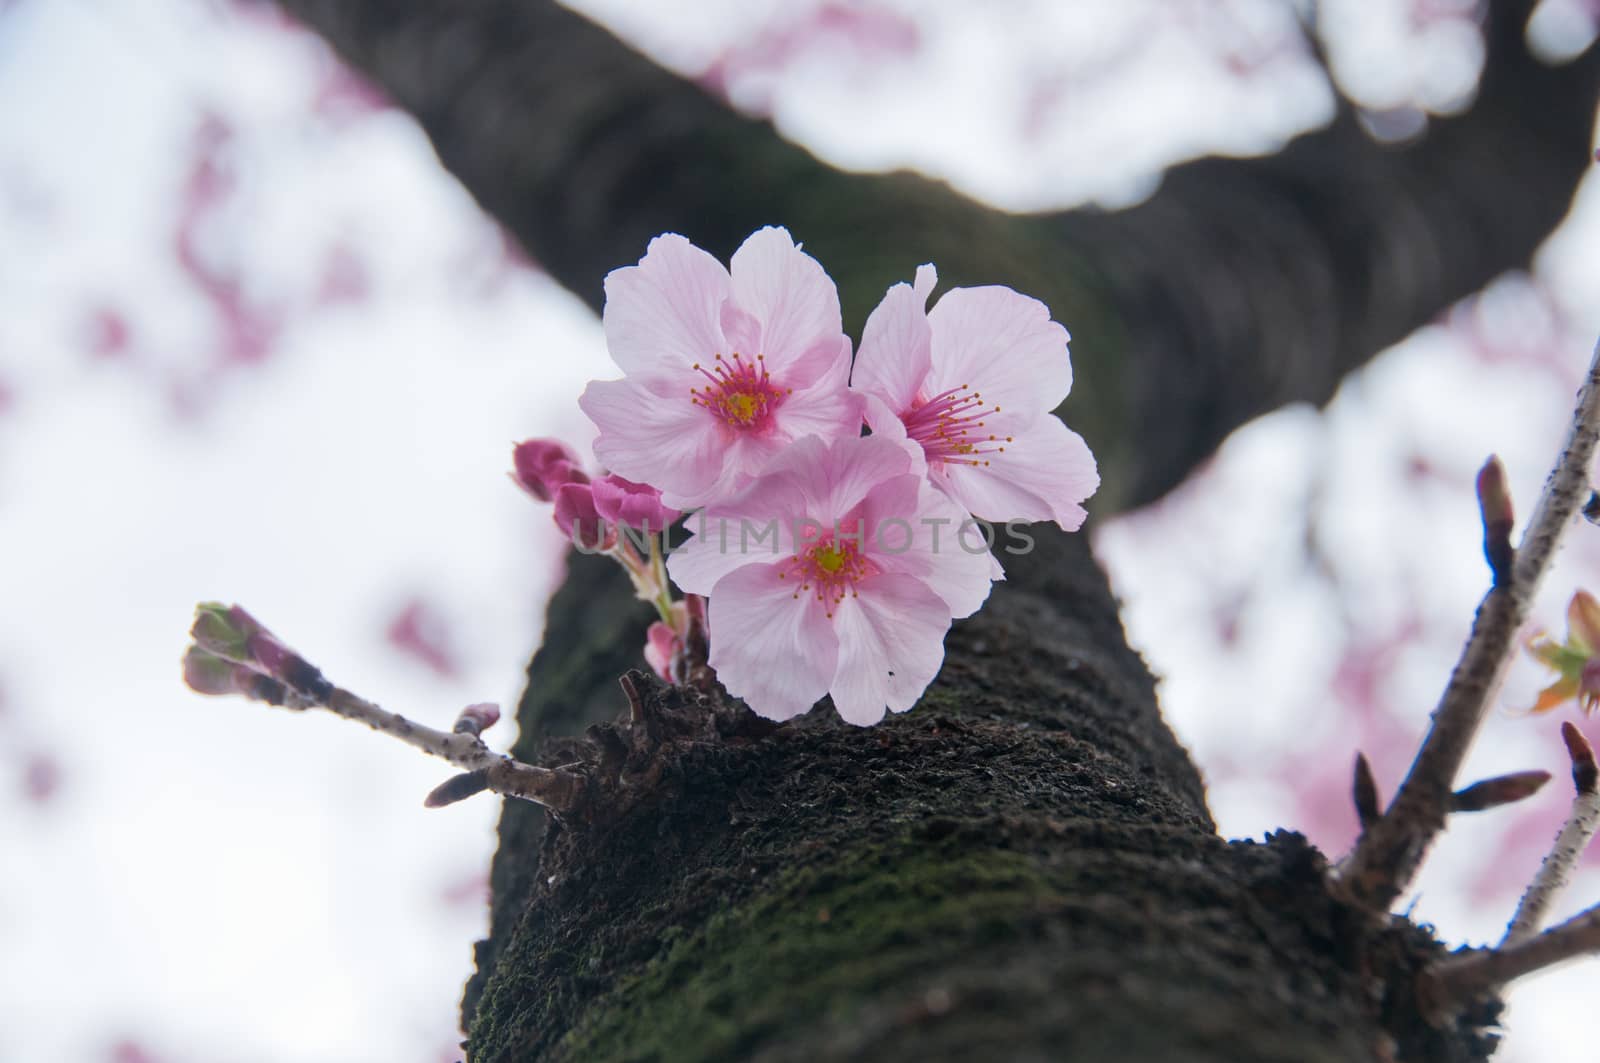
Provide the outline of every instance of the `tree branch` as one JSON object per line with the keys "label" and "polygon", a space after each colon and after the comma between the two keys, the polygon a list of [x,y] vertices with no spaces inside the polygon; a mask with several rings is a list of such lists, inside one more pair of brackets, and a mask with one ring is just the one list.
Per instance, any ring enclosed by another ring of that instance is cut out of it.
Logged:
{"label": "tree branch", "polygon": [[1600,906],[1595,906],[1540,934],[1496,949],[1473,952],[1444,961],[1423,974],[1418,992],[1425,1011],[1441,1017],[1450,1016],[1466,1003],[1495,992],[1513,980],[1585,954],[1600,953]]}
{"label": "tree branch", "polygon": [[1499,691],[1515,650],[1515,641],[1561,539],[1590,492],[1590,468],[1600,432],[1600,347],[1598,343],[1585,381],[1579,393],[1568,439],[1546,484],[1513,561],[1509,580],[1498,580],[1480,605],[1471,634],[1431,720],[1432,724],[1403,783],[1385,814],[1362,835],[1341,872],[1342,887],[1353,900],[1371,909],[1386,910],[1407,887],[1452,808],[1453,782],[1490,706]]}
{"label": "tree branch", "polygon": [[[482,772],[480,789],[534,802],[556,812],[568,812],[574,808],[583,791],[583,778],[559,770],[530,765],[489,749],[476,733],[459,730],[445,732],[417,723],[366,700],[343,688],[335,687],[321,707],[344,718],[365,724],[371,728],[473,773]],[[450,802],[434,801],[435,806]]]}
{"label": "tree branch", "polygon": [[586,779],[570,772],[531,765],[489,749],[479,734],[499,718],[498,708],[488,703],[471,704],[460,713],[451,732],[440,731],[407,719],[330,682],[317,667],[286,645],[241,607],[201,602],[191,632],[194,641],[183,658],[184,680],[195,692],[210,696],[234,695],[298,711],[319,708],[364,725],[468,771],[431,792],[424,804],[435,808],[486,790],[530,801],[559,814],[574,812],[585,795]]}
{"label": "tree branch", "polygon": [[1600,826],[1600,789],[1597,785],[1595,753],[1575,724],[1563,724],[1562,733],[1572,760],[1575,794],[1569,816],[1533,881],[1521,899],[1501,945],[1502,949],[1531,939],[1539,930],[1550,907],[1570,881],[1580,858]]}
{"label": "tree branch", "polygon": [[1420,141],[1399,147],[1374,143],[1350,110],[1271,157],[1205,159],[1172,168],[1149,201],[1113,214],[1084,209],[1022,217],[997,211],[914,174],[861,175],[840,172],[623,45],[602,29],[548,0],[455,0],[448,4],[370,0],[280,0],[419,119],[446,166],[555,278],[598,309],[605,272],[638,259],[651,235],[674,229],[724,257],[761,224],[784,223],[834,272],[852,330],[891,284],[931,260],[951,284],[1007,283],[1044,300],[1072,331],[1079,386],[1063,412],[1096,449],[1105,485],[1095,503],[1101,514],[1150,500],[1174,485],[1234,427],[1285,402],[1326,400],[1344,374],[1508,269],[1523,265],[1563,215],[1589,158],[1599,63],[1593,53],[1560,69],[1541,65],[1522,42],[1529,0],[1495,0],[1479,99],[1467,113],[1435,121]]}

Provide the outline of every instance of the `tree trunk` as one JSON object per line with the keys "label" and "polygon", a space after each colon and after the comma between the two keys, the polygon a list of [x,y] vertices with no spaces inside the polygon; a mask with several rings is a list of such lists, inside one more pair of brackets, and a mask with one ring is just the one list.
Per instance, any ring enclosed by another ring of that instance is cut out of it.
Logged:
{"label": "tree trunk", "polygon": [[[1327,895],[1324,859],[1295,834],[1230,845],[1216,838],[1196,770],[1160,719],[1150,675],[1124,640],[1114,601],[1082,538],[1045,532],[977,617],[952,629],[944,670],[916,709],[867,731],[839,724],[828,707],[771,732],[679,737],[651,747],[648,781],[600,822],[547,825],[534,805],[507,803],[493,875],[494,919],[464,1004],[473,1060],[754,1058],[1224,1060],[1484,1059],[1496,1002],[1440,1031],[1417,1018],[1411,975],[1440,949],[1420,929],[1345,909]],[[282,0],[419,118],[445,163],[554,276],[597,307],[606,270],[638,259],[652,234],[675,229],[722,255],[759,224],[784,223],[835,273],[851,327],[892,282],[932,259],[948,283],[1007,283],[1045,300],[1073,332],[1078,385],[1064,412],[1097,449],[1106,483],[1095,510],[1102,514],[1158,496],[1245,419],[1290,400],[1324,400],[1344,373],[1528,256],[1560,218],[1589,159],[1597,65],[1593,56],[1557,70],[1533,62],[1520,44],[1528,2],[1494,2],[1478,104],[1403,148],[1373,144],[1349,109],[1272,158],[1198,161],[1173,169],[1154,198],[1126,212],[1009,216],[914,175],[843,175],[642,58],[578,16],[543,0],[453,0],[448,4]],[[638,736],[639,725],[605,726],[625,704],[615,680],[636,663],[647,613],[605,561],[576,556],[528,675],[519,757],[599,761],[609,735]],[[639,680],[651,713],[680,721],[710,710],[695,694]]]}
{"label": "tree trunk", "polygon": [[[1112,597],[1082,538],[1036,528],[1037,550],[1014,560],[982,612],[952,629],[944,670],[916,709],[867,731],[842,724],[827,706],[760,739],[684,743],[665,758],[656,788],[615,822],[543,831],[536,807],[508,802],[494,875],[495,929],[468,1000],[472,1060],[817,1060],[1335,1061],[1372,1059],[1392,1039],[1406,1061],[1484,1059],[1491,1042],[1471,1024],[1440,1033],[1417,1020],[1410,974],[1441,950],[1409,923],[1376,926],[1328,897],[1323,857],[1293,833],[1257,845],[1216,838],[1197,772],[1158,715],[1152,677],[1125,643]],[[531,665],[520,754],[569,761],[575,747],[543,737],[616,717],[626,704],[615,677],[634,662],[644,619],[614,565],[579,556],[552,604],[547,640]]]}

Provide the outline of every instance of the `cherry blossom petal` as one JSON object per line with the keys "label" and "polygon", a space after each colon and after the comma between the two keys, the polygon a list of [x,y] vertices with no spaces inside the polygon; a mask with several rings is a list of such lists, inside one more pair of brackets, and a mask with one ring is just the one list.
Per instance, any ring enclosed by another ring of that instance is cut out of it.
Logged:
{"label": "cherry blossom petal", "polygon": [[710,594],[720,580],[729,574],[752,563],[775,562],[794,553],[791,514],[782,509],[717,507],[694,515],[686,524],[692,533],[689,539],[671,551],[667,559],[668,574],[676,585],[687,593]]}
{"label": "cherry blossom petal", "polygon": [[1079,528],[1087,514],[1080,503],[1094,493],[1099,482],[1095,461],[1083,439],[1052,415],[1041,417],[1033,427],[1007,444],[1005,450],[985,454],[986,465],[943,464],[933,470],[933,480],[973,514],[996,522],[1053,520],[1068,532]]}
{"label": "cherry blossom petal", "polygon": [[675,585],[684,592],[709,595],[720,580],[735,571],[761,559],[762,552],[770,551],[769,560],[775,561],[784,556],[781,542],[774,550],[755,536],[761,525],[748,526],[750,531],[735,518],[697,514],[687,522],[691,528],[703,521],[707,532],[694,535],[671,551],[666,560],[668,574]]}
{"label": "cherry blossom petal", "polygon": [[764,354],[769,370],[778,374],[820,338],[842,335],[838,295],[834,283],[815,259],[801,251],[784,228],[766,227],[749,236],[731,258],[731,290],[735,304],[761,323],[760,348],[744,354]]}
{"label": "cherry blossom petal", "polygon": [[[662,490],[663,504],[680,511],[688,511],[722,502],[738,494],[752,483],[761,469],[790,445],[786,437],[777,434],[765,435],[745,435],[727,432],[714,427],[717,439],[712,480],[703,486],[690,490]],[[675,469],[662,475],[675,475]]]}
{"label": "cherry blossom petal", "polygon": [[936,282],[936,272],[930,264],[918,268],[914,285],[894,284],[867,319],[851,380],[851,387],[879,398],[895,413],[903,412],[912,406],[929,373],[931,366],[931,333],[925,303]]}
{"label": "cherry blossom petal", "polygon": [[627,374],[648,378],[664,371],[683,371],[696,362],[705,362],[718,353],[728,353],[720,322],[722,308],[732,289],[728,272],[716,259],[676,233],[654,237],[638,266],[615,269],[605,278],[605,303],[602,323],[608,349],[615,363]]}
{"label": "cherry blossom petal", "polygon": [[780,478],[774,481],[774,490],[796,492],[805,499],[805,516],[827,523],[842,518],[862,501],[872,489],[886,480],[913,471],[912,460],[903,445],[873,436],[840,438],[829,444],[814,436],[809,436],[788,447],[766,467],[762,475]]}
{"label": "cherry blossom petal", "polygon": [[780,565],[747,564],[718,581],[710,597],[708,621],[713,635],[708,662],[729,692],[744,699],[757,714],[779,722],[805,713],[826,693],[838,667],[839,641],[821,603],[811,596],[797,596],[794,584],[779,578]]}
{"label": "cherry blossom petal", "polygon": [[819,386],[843,390],[847,387],[851,364],[851,346],[848,338],[841,334],[826,336],[816,340],[777,375],[783,386],[798,390]]}
{"label": "cherry blossom petal", "polygon": [[912,708],[938,672],[944,658],[943,639],[950,625],[948,610],[939,595],[911,576],[883,573],[863,583],[858,596],[845,598],[835,609],[833,621],[839,644],[838,665],[829,690],[839,715],[849,723],[867,727],[882,719],[885,709],[900,713]]}
{"label": "cherry blossom petal", "polygon": [[902,445],[913,458],[914,468],[925,473],[927,464],[926,454],[920,445],[908,437],[904,424],[882,399],[871,393],[861,391],[860,395],[863,418],[873,437],[888,439]]}
{"label": "cherry blossom petal", "polygon": [[[740,490],[719,495],[719,500],[685,522],[691,537],[672,551],[667,560],[668,573],[679,587],[692,594],[710,594],[716,583],[729,573],[750,563],[761,563],[794,554],[796,526],[808,520],[821,522],[828,519],[808,497],[794,474],[785,472],[787,464],[779,468],[770,467]],[[783,448],[784,460],[806,470],[806,465],[828,461],[828,449],[819,439],[809,438]]]}
{"label": "cherry blossom petal", "polygon": [[848,340],[842,347],[844,357],[836,361],[826,377],[788,396],[778,411],[777,422],[785,439],[793,440],[813,435],[825,440],[859,436],[863,419],[862,396],[847,389],[845,382],[849,372]]}
{"label": "cherry blossom petal", "polygon": [[1049,310],[1043,303],[1002,286],[953,289],[942,296],[928,314],[931,328],[931,367],[926,390],[936,393],[966,384],[981,395],[985,405],[1025,412],[1052,411],[1068,394],[1072,381],[1066,328],[1050,320]]}
{"label": "cherry blossom petal", "polygon": [[730,352],[739,352],[747,354],[752,357],[761,351],[761,326],[759,321],[751,314],[734,304],[731,299],[723,304],[720,313],[721,327]]}
{"label": "cherry blossom petal", "polygon": [[[659,394],[668,384],[652,387],[632,379],[590,382],[578,404],[601,432],[593,445],[596,457],[612,471],[633,481],[648,483],[673,496],[701,491],[713,484],[723,465],[721,454],[723,445],[713,420],[698,407]],[[669,497],[666,504],[679,509],[686,508]]]}
{"label": "cherry blossom petal", "polygon": [[872,560],[882,571],[916,578],[941,598],[951,616],[959,618],[974,614],[987,598],[998,568],[977,532],[969,532],[965,547],[959,533],[969,514],[918,475],[910,475],[886,482],[868,495],[859,512],[875,538]]}

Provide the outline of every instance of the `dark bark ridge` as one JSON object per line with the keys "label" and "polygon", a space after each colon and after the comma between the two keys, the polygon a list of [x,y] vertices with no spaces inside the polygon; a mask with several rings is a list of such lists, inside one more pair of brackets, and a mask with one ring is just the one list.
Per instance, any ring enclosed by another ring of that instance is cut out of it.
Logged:
{"label": "dark bark ridge", "polygon": [[[1402,921],[1378,925],[1329,897],[1323,859],[1296,834],[1231,845],[1216,838],[1196,771],[1158,716],[1151,677],[1122,640],[1112,600],[1081,539],[1049,535],[980,613],[951,632],[946,669],[916,709],[867,731],[840,724],[827,706],[762,738],[684,743],[663,763],[651,793],[614,820],[555,827],[538,848],[514,849],[504,829],[496,883],[496,944],[468,995],[471,1059],[824,1059],[1339,1060],[1366,1059],[1388,1038],[1411,1060],[1480,1060],[1493,1042],[1472,1023],[1443,1034],[1420,1023],[1408,992],[1413,973],[1440,947]],[[627,595],[607,569],[579,566],[552,608]],[[526,712],[568,712],[540,676],[546,648],[535,661]],[[650,683],[645,694],[665,714],[694,712],[693,695]],[[571,762],[588,742],[545,740],[547,762]]]}
{"label": "dark bark ridge", "polygon": [[639,259],[651,235],[676,230],[723,257],[759,225],[784,224],[834,273],[852,334],[887,287],[932,260],[947,284],[1007,283],[1045,301],[1073,333],[1079,385],[1063,412],[1100,456],[1106,485],[1095,505],[1100,514],[1150,500],[1170,488],[1240,422],[1290,401],[1324,401],[1347,372],[1529,256],[1564,214],[1589,157],[1599,64],[1593,54],[1561,68],[1543,67],[1522,46],[1529,0],[1496,0],[1491,6],[1488,60],[1478,103],[1461,116],[1436,120],[1417,143],[1387,147],[1373,142],[1347,107],[1329,127],[1299,137],[1277,156],[1202,160],[1172,168],[1148,202],[1113,214],[1081,209],[1026,217],[996,211],[913,174],[843,174],[618,42],[604,30],[548,0],[455,0],[448,4],[339,0],[281,0],[418,118],[445,165],[556,279],[598,309],[604,273]]}

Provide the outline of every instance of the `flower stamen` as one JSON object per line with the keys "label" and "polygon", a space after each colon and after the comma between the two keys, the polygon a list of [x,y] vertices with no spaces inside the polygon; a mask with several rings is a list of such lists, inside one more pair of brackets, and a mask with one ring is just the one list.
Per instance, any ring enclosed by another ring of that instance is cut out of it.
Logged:
{"label": "flower stamen", "polygon": [[1000,406],[985,404],[980,393],[970,390],[970,385],[962,384],[916,404],[901,417],[908,437],[921,445],[929,461],[987,467],[991,462],[980,455],[1004,452],[1004,443],[1014,442],[1012,436],[1000,437],[980,431],[987,425],[983,418],[989,414],[1000,412]]}
{"label": "flower stamen", "polygon": [[735,351],[730,357],[717,353],[710,369],[694,362],[692,368],[708,381],[707,386],[690,388],[691,402],[711,412],[729,428],[741,432],[760,432],[768,426],[775,411],[792,390],[776,386],[766,368],[764,356],[759,354],[751,362]]}
{"label": "flower stamen", "polygon": [[778,578],[785,579],[794,573],[802,583],[792,598],[799,599],[802,593],[815,593],[816,600],[825,605],[827,617],[832,618],[834,610],[846,597],[858,597],[857,584],[877,570],[853,539],[846,537],[834,538],[830,536],[823,540],[799,544],[793,556],[786,560]]}

